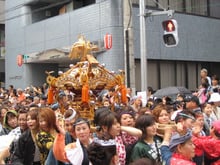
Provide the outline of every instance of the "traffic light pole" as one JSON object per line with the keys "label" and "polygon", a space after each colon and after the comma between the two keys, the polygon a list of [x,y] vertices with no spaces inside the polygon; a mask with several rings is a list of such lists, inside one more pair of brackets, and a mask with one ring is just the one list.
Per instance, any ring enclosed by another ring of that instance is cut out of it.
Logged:
{"label": "traffic light pole", "polygon": [[141,91],[147,91],[148,82],[147,81],[147,56],[147,50],[146,33],[146,24],[145,17],[151,16],[166,15],[166,14],[170,17],[172,17],[174,13],[174,10],[162,11],[150,11],[146,13],[145,12],[145,0],[139,0],[139,4],[140,22],[140,45],[141,69]]}
{"label": "traffic light pole", "polygon": [[160,11],[155,11],[149,10],[146,14],[145,12],[145,17],[152,16],[166,15],[168,15],[168,17],[173,17],[173,15],[175,11],[174,10]]}
{"label": "traffic light pole", "polygon": [[145,12],[145,0],[139,0],[139,4],[140,20],[140,50],[141,56],[140,54],[141,58],[141,91],[146,91],[147,89],[147,49],[146,44],[147,46],[146,41],[146,29]]}

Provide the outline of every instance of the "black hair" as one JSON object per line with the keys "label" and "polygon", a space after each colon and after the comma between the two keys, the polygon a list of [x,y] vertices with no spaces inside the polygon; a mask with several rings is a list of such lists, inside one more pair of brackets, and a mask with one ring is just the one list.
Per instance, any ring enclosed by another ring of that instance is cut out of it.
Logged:
{"label": "black hair", "polygon": [[40,107],[36,104],[32,104],[28,107]]}
{"label": "black hair", "polygon": [[16,89],[12,89],[14,90],[12,91],[15,96],[17,96],[17,92]]}
{"label": "black hair", "polygon": [[159,165],[160,163],[155,161],[155,160],[147,158],[141,158],[136,160],[130,164],[128,165]]}
{"label": "black hair", "polygon": [[116,119],[118,123],[119,121],[117,115],[108,108],[107,107],[103,107],[98,109],[97,109],[95,113],[94,122],[95,125],[99,127],[100,128],[96,131],[100,132],[103,131],[103,127],[104,125],[107,129],[107,132],[101,132],[104,134],[100,134],[99,138],[107,140],[113,138],[108,132],[112,127],[112,126],[114,123]]}
{"label": "black hair", "polygon": [[107,146],[103,146],[95,142],[94,142],[90,144],[87,149],[89,160],[93,163],[91,164],[98,165],[110,165],[111,161],[113,157],[113,156],[117,154],[116,149],[116,145]]}
{"label": "black hair", "polygon": [[216,137],[220,140],[220,133],[216,130],[214,130],[214,133]]}
{"label": "black hair", "polygon": [[114,111],[115,112],[117,116],[117,120],[120,122],[121,122],[121,118],[123,114],[127,114],[131,115],[131,116],[134,120],[135,118],[136,113],[131,106],[117,106]]}
{"label": "black hair", "polygon": [[135,126],[136,128],[141,130],[142,131],[142,135],[141,140],[145,139],[148,135],[147,134],[146,127],[152,126],[152,125],[156,123],[156,121],[153,115],[149,114],[145,114],[140,116],[139,116],[136,121]]}
{"label": "black hair", "polygon": [[178,96],[176,97],[180,97],[184,100],[186,96],[184,95],[186,94],[180,93],[176,95]]}
{"label": "black hair", "polygon": [[113,87],[109,89],[109,92],[114,92],[115,90],[115,88]]}
{"label": "black hair", "polygon": [[27,114],[28,111],[23,107],[18,111],[18,115],[23,114]]}
{"label": "black hair", "polygon": [[158,104],[162,102],[162,99],[161,98],[157,98],[155,99],[154,100],[154,104]]}
{"label": "black hair", "polygon": [[90,123],[88,119],[84,118],[77,118],[74,123],[73,126],[74,130],[76,126],[77,125],[82,123],[86,123],[90,129]]}
{"label": "black hair", "polygon": [[5,122],[8,126],[8,118],[18,118],[18,115],[13,112],[9,111],[5,114]]}
{"label": "black hair", "polygon": [[147,88],[149,92],[151,92],[152,95],[154,92],[153,88],[149,86]]}
{"label": "black hair", "polygon": [[98,126],[102,126],[100,125],[102,124],[100,120],[101,120],[102,117],[111,113],[111,112],[110,108],[106,107],[102,107],[100,108],[95,111],[94,120],[94,124]]}

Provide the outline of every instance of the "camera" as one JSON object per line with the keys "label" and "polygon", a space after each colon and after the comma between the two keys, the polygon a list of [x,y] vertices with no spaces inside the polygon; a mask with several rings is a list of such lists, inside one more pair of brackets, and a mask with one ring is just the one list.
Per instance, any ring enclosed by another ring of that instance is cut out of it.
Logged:
{"label": "camera", "polygon": [[175,111],[179,109],[183,109],[185,105],[185,102],[181,101],[174,101],[172,105],[173,105],[173,107],[174,111]]}

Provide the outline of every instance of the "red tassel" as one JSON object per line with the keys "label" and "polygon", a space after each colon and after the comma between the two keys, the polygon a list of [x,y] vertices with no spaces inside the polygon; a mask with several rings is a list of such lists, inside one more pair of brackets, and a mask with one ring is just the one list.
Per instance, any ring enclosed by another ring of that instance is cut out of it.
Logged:
{"label": "red tassel", "polygon": [[122,103],[127,103],[127,91],[125,86],[123,85],[122,84],[121,93],[121,99]]}
{"label": "red tassel", "polygon": [[84,102],[88,103],[89,99],[89,89],[88,85],[83,85],[82,90],[82,102]]}
{"label": "red tassel", "polygon": [[47,102],[48,104],[52,104],[54,100],[54,96],[53,92],[54,94],[53,89],[51,86],[48,91],[48,95]]}

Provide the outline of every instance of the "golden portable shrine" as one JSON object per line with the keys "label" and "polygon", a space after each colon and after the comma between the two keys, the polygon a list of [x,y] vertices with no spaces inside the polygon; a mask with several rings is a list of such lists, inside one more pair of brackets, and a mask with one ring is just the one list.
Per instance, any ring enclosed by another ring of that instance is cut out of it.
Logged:
{"label": "golden portable shrine", "polygon": [[[77,42],[72,45],[71,50],[69,54],[69,59],[80,60],[75,65],[71,65],[69,70],[57,77],[52,76],[50,72],[45,72],[48,74],[47,78],[47,82],[50,87],[48,93],[48,104],[52,104],[54,101],[54,95],[57,96],[60,90],[69,90],[75,94],[74,99],[71,106],[79,113],[81,117],[84,117],[92,120],[94,116],[94,112],[96,108],[103,106],[101,102],[97,98],[101,91],[107,89],[115,88],[117,95],[114,100],[119,104],[124,104],[127,102],[125,82],[125,75],[124,71],[120,70],[118,74],[109,71],[102,65],[97,61],[91,53],[99,48],[85,39],[84,36],[80,36]],[[64,114],[64,109],[60,111]]]}

